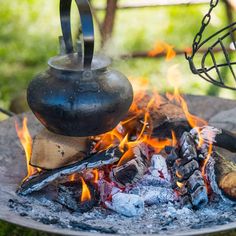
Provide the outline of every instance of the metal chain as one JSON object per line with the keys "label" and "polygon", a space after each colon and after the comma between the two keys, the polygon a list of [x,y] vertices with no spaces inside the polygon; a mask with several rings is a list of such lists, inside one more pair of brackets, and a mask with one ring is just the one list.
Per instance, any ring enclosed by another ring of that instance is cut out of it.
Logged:
{"label": "metal chain", "polygon": [[[203,18],[201,23],[201,27],[199,31],[194,38],[192,48],[192,56],[190,57],[194,57],[193,56],[197,50],[200,43],[201,42],[203,33],[206,27],[207,27],[211,20],[211,14],[214,8],[218,5],[219,1],[220,0],[211,0],[210,3],[210,8],[208,12]],[[187,58],[187,55],[186,56]]]}

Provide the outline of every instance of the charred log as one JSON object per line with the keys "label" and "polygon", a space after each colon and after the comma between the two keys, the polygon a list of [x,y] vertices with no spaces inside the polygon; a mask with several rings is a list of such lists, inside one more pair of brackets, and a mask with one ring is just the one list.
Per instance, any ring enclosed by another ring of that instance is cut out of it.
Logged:
{"label": "charred log", "polygon": [[172,150],[168,156],[167,161],[169,167],[172,175],[172,180],[174,183],[174,188],[178,191],[182,198],[182,203],[187,205],[190,203],[192,204],[193,208],[198,209],[202,207],[207,204],[208,200],[207,191],[203,177],[200,170],[199,160],[197,152],[194,141],[189,133],[185,132],[182,136],[179,143],[179,149]]}
{"label": "charred log", "polygon": [[214,145],[225,149],[232,152],[236,152],[236,136],[235,134],[231,132],[226,130],[220,129],[210,126],[206,126],[199,128],[195,128],[191,130],[191,134],[197,143],[199,142],[199,137],[205,141],[203,142],[207,144],[207,145],[211,144],[215,144]]}
{"label": "charred log", "polygon": [[113,168],[110,175],[111,179],[121,187],[126,187],[134,184],[141,180],[143,177],[148,168],[148,157],[141,152],[141,147],[137,147],[134,149],[136,149],[134,153],[135,158],[134,158],[127,162],[118,166]]}
{"label": "charred log", "polygon": [[81,180],[77,180],[79,181],[72,181],[62,184],[61,183],[58,187],[58,192],[57,197],[55,201],[61,204],[71,211],[80,212],[82,213],[90,211],[92,208],[98,204],[98,194],[95,188],[91,183],[87,183],[89,190],[91,198],[85,201],[81,201],[82,191],[82,184]]}
{"label": "charred log", "polygon": [[172,121],[166,121],[161,124],[153,130],[152,135],[153,137],[162,138],[172,138],[172,130],[175,134],[177,139],[180,139],[184,132],[188,132],[192,129],[191,128],[186,120],[174,120]]}
{"label": "charred log", "polygon": [[[189,131],[190,129],[184,113],[181,107],[173,103],[172,103],[163,96],[158,95],[156,98],[155,104],[149,108],[148,112],[149,116],[149,123],[146,130],[148,132],[149,127],[153,131],[151,135],[161,137],[167,138],[165,137],[171,137],[171,130],[176,130],[176,133],[180,134],[179,139],[184,131]],[[143,123],[146,110],[150,101],[152,97],[150,95],[146,95],[140,100],[136,101],[137,107],[141,114],[137,114],[137,111],[130,111],[124,121],[129,121],[123,125],[127,130],[132,131],[129,133],[136,133],[140,131],[143,127]]]}
{"label": "charred log", "polygon": [[25,195],[31,194],[33,192],[38,191],[42,189],[51,183],[55,181],[62,181],[68,177],[69,176],[75,173],[79,173],[87,169],[91,169],[98,168],[105,165],[109,165],[118,162],[120,158],[121,158],[123,154],[119,149],[118,147],[114,147],[104,151],[100,152],[93,155],[83,160],[71,165],[61,168],[50,171],[43,171],[43,172],[31,177],[23,182],[22,184],[18,190],[18,194]]}

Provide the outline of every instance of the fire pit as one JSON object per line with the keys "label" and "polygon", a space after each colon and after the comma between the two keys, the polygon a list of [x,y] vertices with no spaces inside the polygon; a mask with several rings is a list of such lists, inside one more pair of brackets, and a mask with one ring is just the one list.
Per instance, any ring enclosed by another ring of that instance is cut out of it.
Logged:
{"label": "fire pit", "polygon": [[[7,120],[0,125],[1,164],[0,169],[0,219],[38,230],[67,235],[117,234],[192,235],[219,231],[236,228],[236,207],[230,196],[231,192],[226,190],[223,197],[217,184],[205,184],[204,174],[201,173],[203,167],[201,163],[205,164],[205,171],[208,175],[208,181],[215,178],[213,172],[219,176],[213,164],[219,160],[235,160],[232,153],[220,150],[224,157],[214,156],[215,152],[210,155],[207,151],[208,162],[195,161],[199,158],[204,158],[200,154],[196,143],[198,132],[190,129],[185,132],[185,123],[182,118],[177,121],[169,119],[168,124],[163,130],[173,130],[172,134],[163,132],[160,124],[154,134],[168,137],[168,141],[163,147],[158,144],[159,152],[155,151],[145,160],[148,155],[142,145],[135,152],[135,156],[121,165],[114,164],[121,161],[122,149],[126,148],[126,144],[118,149],[111,147],[106,147],[106,151],[94,152],[88,157],[84,159],[57,169],[40,172],[27,179],[18,187],[27,174],[25,162],[25,155],[15,129],[15,120],[19,125],[27,116],[29,132],[33,138],[37,137],[43,128],[30,112]],[[230,117],[235,117],[235,111],[236,102],[217,98],[188,96],[189,110],[205,119],[210,121],[211,126],[231,130],[236,130],[236,122]],[[179,167],[175,154],[181,162],[192,163],[188,168]],[[230,147],[233,151],[235,146],[220,142],[216,130],[215,135],[221,146]],[[202,137],[211,140],[204,136],[210,128],[201,130]],[[111,174],[106,177],[101,174],[107,171]],[[194,157],[194,147],[197,151],[198,158]],[[175,118],[182,114],[176,110]],[[164,159],[163,148],[168,155]],[[82,175],[70,175],[78,172]],[[184,174],[184,181],[179,176]],[[215,149],[215,142],[211,148]],[[161,117],[157,113],[155,117]],[[222,166],[218,162],[217,167]],[[99,170],[99,176],[95,170]],[[147,125],[145,132],[149,129]],[[104,195],[106,192],[109,196]]]}

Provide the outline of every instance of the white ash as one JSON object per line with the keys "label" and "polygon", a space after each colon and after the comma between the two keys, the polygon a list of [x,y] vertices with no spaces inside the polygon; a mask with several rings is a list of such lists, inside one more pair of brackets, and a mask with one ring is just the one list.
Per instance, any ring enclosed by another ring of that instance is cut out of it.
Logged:
{"label": "white ash", "polygon": [[148,158],[149,157],[149,153],[150,151],[148,147],[145,143],[141,143],[139,144],[133,148],[133,153],[134,151],[135,156],[141,156],[141,152],[143,155],[144,156]]}
{"label": "white ash", "polygon": [[[79,213],[72,213],[60,205],[52,200],[53,198],[42,192],[40,197],[36,195],[25,197],[19,197],[14,192],[8,197],[13,199],[14,205],[11,204],[11,209],[21,216],[25,217],[25,220],[32,219],[39,221],[45,224],[51,224],[55,227],[60,228],[67,228],[75,231],[82,230],[71,226],[70,222],[73,221],[85,223],[95,227],[102,227],[108,230],[113,229],[118,234],[122,234],[126,235],[131,234],[135,235],[140,234],[150,234],[171,235],[172,233],[181,232],[188,232],[192,229],[198,229],[211,226],[212,227],[230,223],[231,222],[236,222],[236,207],[226,203],[220,199],[213,199],[202,209],[195,211],[185,207],[181,209],[180,203],[176,201],[172,203],[158,203],[160,204],[145,207],[143,214],[135,217],[127,217],[102,207],[97,207],[88,212],[83,214]],[[93,230],[90,232],[96,232],[100,233],[100,231]]]}
{"label": "white ash", "polygon": [[112,201],[106,201],[105,204],[107,208],[112,210],[116,212],[125,216],[131,217],[136,216],[142,215],[144,212],[144,202],[143,198],[133,194],[119,193],[117,193],[112,196]]}
{"label": "white ash", "polygon": [[197,143],[198,145],[199,143],[199,135],[202,140],[203,138],[204,143],[209,144],[207,145],[215,143],[216,141],[215,139],[216,135],[221,133],[221,130],[211,126],[202,126],[204,127],[199,127],[193,128],[190,132],[190,133],[194,139]]}
{"label": "white ash", "polygon": [[161,155],[154,154],[151,159],[150,167],[148,169],[148,173],[144,175],[140,182],[139,181],[139,185],[148,186],[156,186],[156,187],[160,186],[167,187],[167,188],[171,187],[171,181],[170,183],[171,177],[171,176],[168,170],[166,162],[166,158]]}
{"label": "white ash", "polygon": [[140,185],[147,186],[155,186],[159,187],[158,186],[166,187],[168,187],[166,188],[171,187],[171,182],[166,180],[166,179],[159,178],[149,173],[145,174],[147,175],[144,175],[142,179],[139,183]]}
{"label": "white ash", "polygon": [[149,168],[149,172],[150,172],[152,176],[156,177],[159,182],[165,181],[169,181],[171,180],[171,176],[168,170],[166,162],[166,158],[161,155],[153,155],[151,159],[151,166]]}
{"label": "white ash", "polygon": [[145,186],[137,186],[130,190],[129,193],[135,194],[138,195],[143,198],[144,202],[148,205],[152,205],[156,204],[157,205],[161,203],[165,203],[177,201],[179,199],[173,190],[174,189],[163,187]]}

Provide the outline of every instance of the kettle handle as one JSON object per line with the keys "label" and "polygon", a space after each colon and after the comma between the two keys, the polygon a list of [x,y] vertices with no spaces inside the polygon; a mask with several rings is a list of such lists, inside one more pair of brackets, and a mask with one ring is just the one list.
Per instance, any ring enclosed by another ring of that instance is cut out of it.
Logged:
{"label": "kettle handle", "polygon": [[[92,61],[94,52],[94,27],[92,14],[89,2],[88,0],[75,0],[76,3],[79,11],[82,29],[83,41],[83,53],[83,62],[84,68],[91,68]],[[72,39],[71,28],[71,23],[70,19],[71,15],[71,8],[72,0],[60,0],[60,16],[62,32],[65,44],[66,49],[66,53],[72,53],[74,52]]]}

